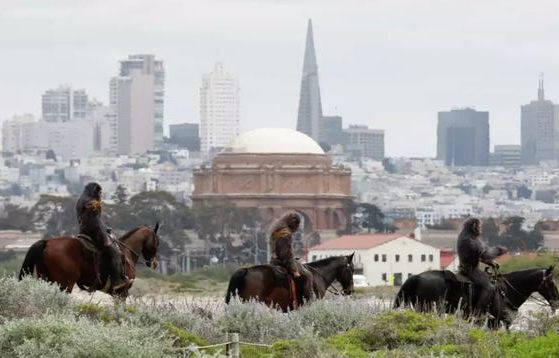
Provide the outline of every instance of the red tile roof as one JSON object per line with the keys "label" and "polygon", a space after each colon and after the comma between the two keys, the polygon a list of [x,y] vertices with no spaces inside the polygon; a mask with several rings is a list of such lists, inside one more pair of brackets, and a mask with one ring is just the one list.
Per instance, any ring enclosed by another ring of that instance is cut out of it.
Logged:
{"label": "red tile roof", "polygon": [[441,250],[440,253],[440,265],[442,269],[444,269],[448,267],[454,260],[456,256],[454,252],[451,250]]}
{"label": "red tile roof", "polygon": [[362,235],[345,235],[310,248],[310,250],[354,249],[367,249],[378,246],[401,237],[405,236],[401,234],[366,234]]}

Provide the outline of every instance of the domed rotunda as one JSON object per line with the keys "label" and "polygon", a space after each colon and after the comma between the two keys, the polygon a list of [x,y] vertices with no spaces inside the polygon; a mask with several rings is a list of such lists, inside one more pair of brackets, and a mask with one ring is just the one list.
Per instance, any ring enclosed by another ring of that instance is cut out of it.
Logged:
{"label": "domed rotunda", "polygon": [[263,128],[244,132],[213,158],[211,165],[204,165],[194,171],[194,190],[192,198],[194,206],[210,201],[228,201],[239,207],[259,208],[262,216],[265,220],[270,221],[288,211],[297,210],[304,218],[306,234],[319,233],[328,236],[338,229],[345,229],[348,222],[347,202],[351,200],[351,171],[340,165],[333,165],[332,160],[312,138],[298,131],[282,128]]}

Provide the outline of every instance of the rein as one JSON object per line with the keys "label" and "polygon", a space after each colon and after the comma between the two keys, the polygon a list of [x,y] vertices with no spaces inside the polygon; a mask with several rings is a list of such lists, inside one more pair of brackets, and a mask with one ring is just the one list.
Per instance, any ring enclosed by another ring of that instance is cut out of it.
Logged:
{"label": "rein", "polygon": [[[147,261],[138,253],[125,243],[119,240],[116,240],[116,241],[120,247],[121,246],[127,249],[137,257],[139,263],[140,262],[146,264],[147,264]],[[141,262],[142,261],[144,262]]]}
{"label": "rein", "polygon": [[[333,285],[333,280],[332,283],[328,286],[326,287],[326,291],[335,295],[343,295],[343,293]],[[317,273],[320,278],[326,283],[327,281],[320,271],[319,271],[315,268],[309,265],[305,265],[305,267],[306,267]],[[333,290],[335,291],[331,291],[331,289]]]}
{"label": "rein", "polygon": [[[527,295],[522,293],[515,288],[505,277],[501,275],[501,278],[504,283],[516,293],[521,297],[523,297],[524,301],[525,301],[533,295],[531,294]],[[548,305],[548,302],[536,296],[535,298],[534,296],[534,301],[541,306],[545,306]],[[536,293],[545,282],[546,277],[545,276],[545,270],[543,270],[542,273],[543,275],[542,280],[539,285],[535,291]],[[515,307],[516,310],[518,310],[518,307]]]}

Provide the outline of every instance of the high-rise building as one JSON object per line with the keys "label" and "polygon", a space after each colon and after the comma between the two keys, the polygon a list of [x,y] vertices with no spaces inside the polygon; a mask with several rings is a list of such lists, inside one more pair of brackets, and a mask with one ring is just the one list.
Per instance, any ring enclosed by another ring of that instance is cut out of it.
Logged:
{"label": "high-rise building", "polygon": [[21,115],[14,115],[11,119],[5,120],[2,124],[2,150],[6,152],[18,153],[22,152],[46,150],[48,143],[46,133],[42,132],[37,124],[40,123],[30,114],[25,114]]}
{"label": "high-rise building", "polygon": [[56,89],[48,89],[42,96],[42,120],[49,122],[63,122],[75,119],[83,119],[86,115],[88,103],[88,96],[84,89],[74,90],[69,86],[60,86]]}
{"label": "high-rise building", "polygon": [[132,69],[141,70],[147,67],[153,72],[154,80],[154,143],[157,146],[163,143],[164,113],[165,76],[164,66],[162,60],[156,60],[154,55],[140,54],[135,55],[129,55],[128,59],[120,61],[120,76],[128,77]]}
{"label": "high-rise building", "polygon": [[351,125],[343,131],[347,134],[346,150],[356,156],[369,158],[381,161],[385,158],[384,139],[384,130],[370,129],[366,126],[362,125]]}
{"label": "high-rise building", "polygon": [[489,163],[489,147],[490,143],[489,132],[489,112],[482,112],[469,108],[462,109],[454,109],[449,112],[438,112],[437,147],[437,158],[444,161],[446,165],[453,166],[487,166]]}
{"label": "high-rise building", "polygon": [[51,149],[59,159],[80,159],[86,157],[94,156],[94,132],[93,128],[94,124],[91,120],[85,119],[77,119],[70,121],[37,121],[30,115],[25,115],[21,116],[15,116],[10,120],[4,121],[2,131],[3,150],[9,152],[44,152]]}
{"label": "high-rise building", "polygon": [[107,106],[97,102],[91,102],[88,107],[87,120],[91,121],[93,125],[93,149],[96,154],[107,156],[114,156],[118,154],[118,126],[116,114],[113,107]]}
{"label": "high-rise building", "polygon": [[162,61],[156,60],[154,55],[134,55],[122,61],[119,76],[111,78],[110,87],[110,102],[115,111],[118,125],[118,154],[141,154],[153,149],[156,142],[162,142],[164,79],[164,74]]}
{"label": "high-rise building", "polygon": [[202,85],[200,89],[200,133],[201,149],[202,155],[206,157],[229,144],[235,138],[239,135],[240,127],[240,101],[239,97],[240,91],[237,78],[225,71],[223,64],[217,62],[213,72],[203,75],[202,80]]}
{"label": "high-rise building", "polygon": [[490,154],[490,166],[515,167],[519,167],[521,164],[521,145],[494,145],[494,152]]}
{"label": "high-rise building", "polygon": [[181,147],[187,148],[188,150],[197,152],[200,151],[199,125],[194,123],[183,123],[177,124],[170,125],[170,139],[169,137],[170,142],[177,145]]}
{"label": "high-rise building", "polygon": [[318,74],[318,69],[314,44],[312,22],[309,18],[308,24],[302,76],[299,103],[297,126],[297,130],[308,135],[316,141],[320,141],[320,126],[322,118],[322,110]]}
{"label": "high-rise building", "polygon": [[545,100],[543,78],[539,78],[538,99],[526,105],[521,106],[521,128],[522,164],[536,164],[543,160],[550,160],[559,159],[559,112],[558,107],[549,100]]}
{"label": "high-rise building", "polygon": [[347,133],[343,129],[343,120],[341,116],[323,116],[320,123],[319,142],[320,144],[325,143],[331,146],[336,145],[341,145],[346,144],[347,140]]}

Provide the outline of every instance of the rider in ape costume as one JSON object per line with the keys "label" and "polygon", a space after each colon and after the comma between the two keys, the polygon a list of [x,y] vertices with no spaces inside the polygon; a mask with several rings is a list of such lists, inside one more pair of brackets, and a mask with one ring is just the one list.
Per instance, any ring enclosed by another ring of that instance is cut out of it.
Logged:
{"label": "rider in ape costume", "polygon": [[303,301],[309,301],[312,297],[312,277],[310,272],[306,269],[295,259],[292,247],[293,235],[298,231],[301,220],[299,214],[293,212],[284,215],[271,226],[271,233],[270,242],[272,253],[270,264],[283,267],[298,281],[298,285]]}
{"label": "rider in ape costume", "polygon": [[125,276],[121,257],[121,253],[117,243],[112,237],[110,230],[106,227],[101,218],[102,204],[101,199],[102,189],[100,185],[96,183],[89,183],[86,186],[76,205],[77,215],[79,227],[79,234],[90,237],[95,245],[101,252],[102,258],[108,267],[113,290],[117,290],[129,284],[129,279]]}
{"label": "rider in ape costume", "polygon": [[457,247],[459,262],[459,269],[461,273],[470,278],[479,291],[477,304],[474,308],[475,314],[482,314],[486,309],[488,304],[492,302],[490,309],[490,313],[495,317],[501,317],[502,320],[510,324],[511,319],[508,311],[504,308],[500,313],[498,309],[499,303],[495,287],[491,282],[488,275],[479,268],[479,263],[481,262],[494,268],[499,266],[494,259],[506,253],[507,249],[501,246],[493,247],[488,246],[480,240],[481,228],[480,220],[476,218],[470,218],[464,223],[463,228],[458,238]]}

